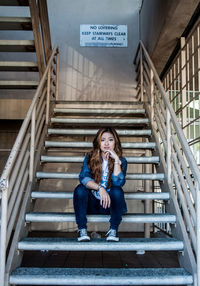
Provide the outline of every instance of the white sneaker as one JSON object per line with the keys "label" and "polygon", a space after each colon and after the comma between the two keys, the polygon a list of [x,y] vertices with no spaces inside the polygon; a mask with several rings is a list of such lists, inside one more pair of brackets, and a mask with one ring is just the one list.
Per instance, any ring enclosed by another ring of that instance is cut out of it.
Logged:
{"label": "white sneaker", "polygon": [[106,237],[107,235],[106,241],[113,241],[118,242],[119,241],[119,237],[117,235],[117,231],[115,229],[111,229],[107,232]]}
{"label": "white sneaker", "polygon": [[86,229],[80,229],[79,231],[78,229],[79,235],[79,236],[77,240],[80,242],[86,241],[90,241],[90,237],[88,236],[87,231]]}

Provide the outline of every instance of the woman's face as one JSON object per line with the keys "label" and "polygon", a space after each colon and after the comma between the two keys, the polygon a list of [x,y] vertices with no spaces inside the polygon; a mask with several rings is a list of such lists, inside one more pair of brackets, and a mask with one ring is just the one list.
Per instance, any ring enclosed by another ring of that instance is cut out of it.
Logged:
{"label": "woman's face", "polygon": [[112,150],[110,151],[114,150],[115,146],[115,140],[113,135],[109,132],[104,132],[102,135],[101,139],[100,148],[103,153],[107,152],[108,150]]}

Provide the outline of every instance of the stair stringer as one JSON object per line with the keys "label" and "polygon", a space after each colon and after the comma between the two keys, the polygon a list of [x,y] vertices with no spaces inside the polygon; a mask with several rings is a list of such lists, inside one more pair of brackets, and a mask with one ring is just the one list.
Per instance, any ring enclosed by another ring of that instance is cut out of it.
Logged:
{"label": "stair stringer", "polygon": [[[24,189],[25,194],[21,205],[22,206],[18,216],[18,220],[16,226],[15,231],[9,251],[6,265],[5,274],[5,286],[11,285],[9,283],[9,278],[12,271],[16,268],[20,266],[23,258],[23,253],[18,250],[18,243],[23,237],[27,237],[28,234],[31,230],[31,224],[27,224],[25,220],[25,216],[27,212],[29,212],[33,211],[34,207],[34,202],[31,196],[32,191],[36,188],[38,184],[37,180],[32,180],[34,181],[29,183],[25,191]],[[40,158],[42,153],[44,149],[44,145],[45,137],[47,133],[47,126],[44,126],[43,130],[42,139],[39,145],[39,147],[35,155],[36,164],[35,164],[33,172],[35,173],[38,168],[41,168],[40,163]]]}
{"label": "stair stringer", "polygon": [[[169,192],[170,194],[170,199],[166,205],[166,209],[167,213],[173,214],[176,215],[177,220],[175,224],[171,226],[172,233],[173,237],[182,240],[184,243],[184,252],[180,253],[178,255],[180,266],[185,268],[188,271],[193,274],[193,278],[195,275],[197,270],[197,266],[195,258],[187,232],[181,213],[181,211],[178,204],[176,196],[175,197],[173,186],[168,184],[167,179],[167,172],[164,161],[163,155],[160,148],[160,144],[158,140],[157,134],[153,127],[151,123],[150,122],[150,127],[152,131],[152,135],[150,139],[152,141],[156,142],[157,150],[152,154],[160,156],[160,163],[157,167],[156,165],[156,170],[157,172],[161,172],[165,174],[165,178],[163,182],[160,182],[160,185],[162,192]],[[148,111],[146,109],[147,117],[149,117]]]}
{"label": "stair stringer", "polygon": [[193,274],[194,279],[197,271],[197,266],[194,254],[192,249],[190,240],[188,236],[187,232],[181,213],[177,200],[175,196],[174,191],[172,186],[169,186],[170,190],[171,199],[170,200],[169,207],[169,211],[171,214],[175,214],[177,218],[177,220],[176,224],[174,228],[172,228],[172,234],[174,238],[176,238],[181,239],[184,243],[184,251],[178,255],[180,266],[185,268],[188,271]]}
{"label": "stair stringer", "polygon": [[9,278],[10,274],[15,268],[20,266],[23,258],[23,253],[18,251],[18,243],[22,238],[27,236],[29,231],[29,226],[25,221],[25,215],[27,211],[29,211],[33,210],[33,205],[31,199],[31,192],[33,188],[32,184],[29,184],[28,188],[25,191],[25,195],[22,203],[22,207],[19,214],[18,219],[18,223],[17,221],[15,232],[9,252],[7,261],[6,265],[5,276],[5,286],[9,285]]}

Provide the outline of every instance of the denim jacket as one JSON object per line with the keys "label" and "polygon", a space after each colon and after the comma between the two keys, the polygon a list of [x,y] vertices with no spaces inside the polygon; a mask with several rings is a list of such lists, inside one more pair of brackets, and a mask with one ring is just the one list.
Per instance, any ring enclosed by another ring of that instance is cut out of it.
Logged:
{"label": "denim jacket", "polygon": [[[123,157],[120,159],[122,163],[122,171],[116,176],[113,174],[112,173],[111,185],[114,186],[122,187],[125,183],[125,179],[127,168],[127,160]],[[92,176],[91,170],[89,168],[87,163],[88,159],[88,153],[85,157],[82,167],[79,177],[79,179],[80,183],[84,185],[85,187],[89,180],[90,181],[94,181],[94,179]]]}

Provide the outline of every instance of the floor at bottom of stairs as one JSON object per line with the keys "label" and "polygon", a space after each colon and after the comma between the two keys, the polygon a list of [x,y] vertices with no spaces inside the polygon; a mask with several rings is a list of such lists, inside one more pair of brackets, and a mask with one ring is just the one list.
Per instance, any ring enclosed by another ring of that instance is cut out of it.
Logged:
{"label": "floor at bottom of stairs", "polygon": [[[177,254],[176,252],[166,252],[162,251],[156,252],[147,252],[143,255],[139,255],[134,252],[76,252],[70,251],[62,252],[40,251],[36,252],[34,251],[30,251],[24,253],[22,264],[23,267],[44,267],[83,268],[142,268],[158,268],[167,267],[171,268],[174,267],[178,268],[179,266]],[[40,232],[31,232],[28,236],[39,237],[60,237],[77,238],[77,232],[66,233],[62,232]],[[119,233],[119,237],[143,237],[143,234],[139,233]],[[106,233],[99,233],[104,239]]]}

